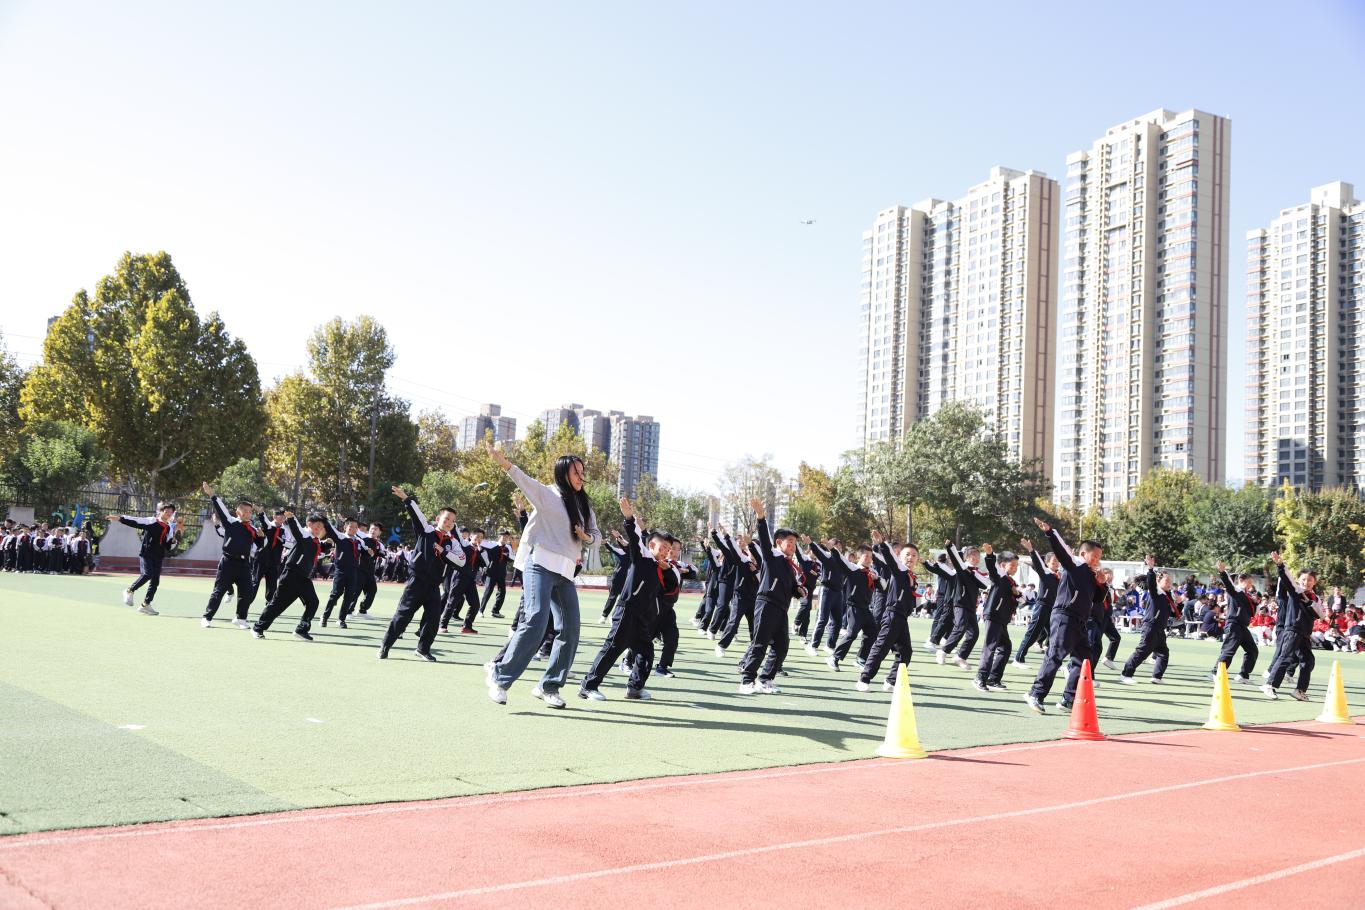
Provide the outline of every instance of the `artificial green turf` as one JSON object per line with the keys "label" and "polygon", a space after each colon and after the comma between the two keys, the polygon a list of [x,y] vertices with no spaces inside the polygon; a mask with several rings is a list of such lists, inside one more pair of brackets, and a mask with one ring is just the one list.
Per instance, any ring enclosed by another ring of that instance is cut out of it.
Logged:
{"label": "artificial green turf", "polygon": [[[4,574],[0,584],[0,833],[260,812],[293,808],[436,797],[870,757],[883,737],[890,695],[855,692],[855,664],[837,674],[798,648],[791,653],[780,696],[739,696],[735,664],[748,640],[744,630],[724,660],[687,625],[695,600],[679,604],[682,640],[675,679],[652,679],[653,702],[624,702],[620,674],[608,676],[603,704],[574,698],[575,682],[564,689],[570,709],[552,712],[529,694],[543,664],[534,663],[502,708],[486,699],[481,666],[503,643],[509,620],[482,619],[480,636],[442,635],[435,649],[443,662],[433,665],[412,658],[413,628],[387,662],[375,660],[377,643],[401,589],[382,585],[373,617],[357,618],[350,630],[314,628],[314,644],[290,638],[300,607],[291,608],[262,642],[220,620],[207,631],[197,623],[210,585],[207,579],[166,578],[157,597],[158,618],[139,615],[119,601],[127,576],[71,578]],[[938,665],[919,648],[911,673],[920,739],[931,750],[1058,738],[1068,721],[1055,710],[1039,719],[1021,703],[1033,673],[1008,669],[1009,693],[977,694],[964,670]],[[1110,733],[1198,726],[1207,718],[1210,684],[1203,678],[1216,654],[1216,643],[1173,640],[1168,685],[1124,687],[1111,682],[1097,692],[1102,728]],[[1332,655],[1321,651],[1310,703],[1266,701],[1257,690],[1233,687],[1238,718],[1243,724],[1312,719],[1319,713]],[[596,622],[603,594],[583,592],[585,626],[574,670],[584,672],[606,630]],[[1352,705],[1365,705],[1365,657],[1340,654]],[[1125,659],[1137,639],[1126,635],[1118,657]],[[912,622],[917,649],[928,623]],[[513,613],[518,592],[510,590],[507,614]]]}

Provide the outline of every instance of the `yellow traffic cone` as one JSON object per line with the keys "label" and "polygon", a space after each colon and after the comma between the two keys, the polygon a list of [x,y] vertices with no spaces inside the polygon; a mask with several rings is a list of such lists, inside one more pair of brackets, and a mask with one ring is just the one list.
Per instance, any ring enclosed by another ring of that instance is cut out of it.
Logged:
{"label": "yellow traffic cone", "polygon": [[902,663],[899,668],[897,685],[893,693],[885,742],[877,749],[875,754],[882,757],[916,759],[928,757],[919,742],[906,665]]}
{"label": "yellow traffic cone", "polygon": [[1322,713],[1316,720],[1323,723],[1353,724],[1346,697],[1339,662],[1334,660],[1324,702],[1324,708]]}
{"label": "yellow traffic cone", "polygon": [[1208,719],[1203,728],[1208,730],[1237,732],[1241,729],[1236,722],[1232,704],[1226,664],[1219,662],[1217,672],[1217,679],[1215,683]]}

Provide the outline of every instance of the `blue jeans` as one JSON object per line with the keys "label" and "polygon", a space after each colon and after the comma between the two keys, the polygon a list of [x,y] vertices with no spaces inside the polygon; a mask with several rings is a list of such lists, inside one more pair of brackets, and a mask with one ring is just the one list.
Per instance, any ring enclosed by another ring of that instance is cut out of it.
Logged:
{"label": "blue jeans", "polygon": [[532,565],[524,572],[524,618],[507,644],[502,660],[494,664],[493,677],[499,687],[507,690],[523,673],[544,639],[548,621],[552,617],[558,633],[551,650],[547,667],[540,683],[544,691],[558,691],[565,683],[576,653],[580,631],[579,601],[574,581],[537,565]]}

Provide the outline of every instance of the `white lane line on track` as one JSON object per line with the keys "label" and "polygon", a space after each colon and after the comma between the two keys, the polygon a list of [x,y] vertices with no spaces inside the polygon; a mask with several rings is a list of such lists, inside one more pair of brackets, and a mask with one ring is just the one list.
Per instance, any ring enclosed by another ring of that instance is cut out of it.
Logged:
{"label": "white lane line on track", "polygon": [[613,867],[589,871],[350,906],[336,910],[382,910],[534,888],[574,883],[596,879],[718,862],[777,852],[830,846],[894,835],[902,835],[973,824],[999,821],[1086,808],[1098,805],[1279,774],[1289,774],[1365,763],[1365,757],[1337,761],[1243,773],[1046,806],[904,826],[768,845],[670,860]]}
{"label": "white lane line on track", "polygon": [[1252,887],[1328,866],[1365,857],[1365,848],[1332,856],[1267,873],[1231,882],[1157,902],[1143,905],[1134,910],[1165,910],[1250,887]]}

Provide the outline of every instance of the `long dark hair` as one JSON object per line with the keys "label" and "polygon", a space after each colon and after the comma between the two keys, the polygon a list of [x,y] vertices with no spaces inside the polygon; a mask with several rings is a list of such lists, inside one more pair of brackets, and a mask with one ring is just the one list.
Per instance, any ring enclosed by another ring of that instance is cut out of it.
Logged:
{"label": "long dark hair", "polygon": [[575,463],[584,464],[579,456],[568,454],[559,457],[555,463],[554,472],[555,482],[565,506],[571,529],[575,526],[581,527],[585,533],[589,532],[589,519],[591,515],[591,508],[585,490],[574,490],[568,479],[570,467]]}

